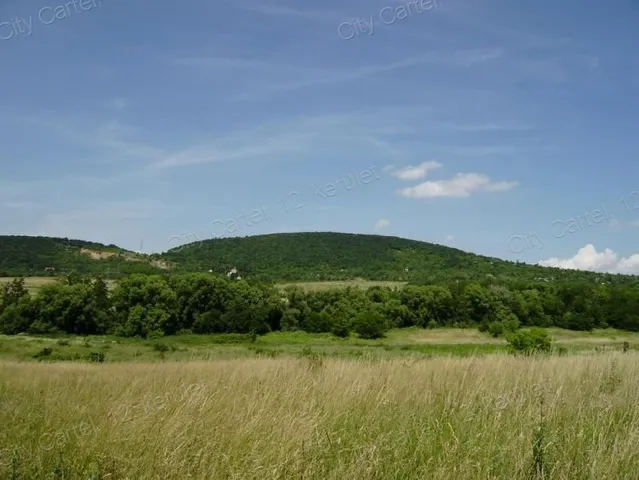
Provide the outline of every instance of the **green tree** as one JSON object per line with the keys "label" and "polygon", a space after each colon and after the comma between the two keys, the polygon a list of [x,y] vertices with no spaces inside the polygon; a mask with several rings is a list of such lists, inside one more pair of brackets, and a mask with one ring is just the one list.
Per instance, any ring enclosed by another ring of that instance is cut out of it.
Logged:
{"label": "green tree", "polygon": [[551,350],[552,342],[546,330],[539,328],[532,328],[529,330],[525,330],[512,333],[507,336],[507,340],[511,349],[514,353],[518,353],[528,355],[540,352],[547,352]]}
{"label": "green tree", "polygon": [[356,317],[354,325],[356,333],[358,333],[361,338],[366,339],[374,339],[383,338],[388,330],[388,326],[386,320],[382,314],[375,310],[371,309],[371,310],[360,312]]}

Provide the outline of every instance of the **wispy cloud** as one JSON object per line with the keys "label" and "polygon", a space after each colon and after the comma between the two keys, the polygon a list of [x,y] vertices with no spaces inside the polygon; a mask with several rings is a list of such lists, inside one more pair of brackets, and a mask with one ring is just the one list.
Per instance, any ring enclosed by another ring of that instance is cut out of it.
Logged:
{"label": "wispy cloud", "polygon": [[386,228],[390,225],[390,221],[388,219],[382,218],[377,221],[374,227],[375,231],[380,231]]}
{"label": "wispy cloud", "polygon": [[128,105],[128,101],[124,98],[112,98],[108,103],[110,107],[116,110],[124,110]]}
{"label": "wispy cloud", "polygon": [[449,180],[429,181],[421,183],[415,186],[400,189],[396,192],[402,196],[409,198],[453,197],[467,197],[474,193],[483,192],[497,192],[509,190],[517,186],[518,182],[495,182],[486,175],[475,173],[460,173]]}
{"label": "wispy cloud", "polygon": [[502,123],[492,123],[492,122],[477,124],[461,124],[448,122],[441,125],[443,128],[463,132],[488,132],[511,131],[524,131],[532,129],[532,126],[524,124],[506,122]]}
{"label": "wispy cloud", "polygon": [[613,228],[623,229],[628,228],[639,228],[639,220],[625,221],[621,221],[617,219],[611,219],[608,223],[609,226]]}
{"label": "wispy cloud", "polygon": [[265,15],[267,16],[288,19],[292,18],[303,19],[319,22],[334,22],[338,21],[346,16],[344,12],[337,10],[325,10],[303,9],[294,8],[287,6],[283,6],[270,4],[251,4],[243,2],[238,2],[233,5],[243,10]]}
{"label": "wispy cloud", "polygon": [[[260,60],[211,57],[178,57],[169,59],[170,63],[204,69],[216,74],[234,69],[247,70],[248,80],[254,80],[250,89],[233,97],[238,100],[262,99],[267,95],[298,90],[311,87],[357,81],[370,77],[416,66],[431,65],[465,68],[500,58],[504,52],[503,48],[461,50],[450,52],[433,52],[409,57],[389,63],[363,65],[353,68],[333,68],[329,67],[315,68],[284,63],[273,60],[272,62]],[[291,82],[290,78],[296,78]]]}
{"label": "wispy cloud", "polygon": [[406,181],[422,179],[427,175],[430,170],[441,168],[442,164],[436,161],[427,161],[415,166],[409,165],[402,168],[393,172],[392,171],[392,175],[402,180],[406,180]]}

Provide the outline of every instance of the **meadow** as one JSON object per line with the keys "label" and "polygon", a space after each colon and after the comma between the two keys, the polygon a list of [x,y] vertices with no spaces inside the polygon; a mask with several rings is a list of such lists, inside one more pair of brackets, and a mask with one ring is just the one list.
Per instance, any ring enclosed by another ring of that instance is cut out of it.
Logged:
{"label": "meadow", "polygon": [[586,352],[562,356],[520,357],[504,354],[465,357],[443,356],[356,360],[309,355],[298,358],[256,358],[182,362],[166,361],[92,364],[82,363],[31,363],[2,360],[0,373],[0,478],[183,479],[424,479],[633,479],[639,477],[639,352]]}
{"label": "meadow", "polygon": [[[243,334],[181,335],[148,339],[125,338],[113,336],[33,335],[0,336],[0,360],[17,361],[82,361],[88,359],[91,353],[104,355],[104,362],[130,362],[201,361],[284,357],[289,358],[316,356],[327,358],[376,361],[397,358],[408,359],[446,355],[461,356],[477,356],[500,353],[507,354],[509,350],[506,339],[492,337],[475,329],[461,329],[449,328],[427,329],[412,327],[390,330],[382,339],[366,340],[353,335],[343,339],[331,334],[313,334],[305,332],[272,332],[255,338]],[[629,350],[639,350],[639,334],[611,329],[594,330],[590,333],[550,328],[549,332],[556,353],[567,354],[577,353],[623,351],[626,343]],[[46,350],[51,351],[46,355],[41,354]]]}
{"label": "meadow", "polygon": [[[301,288],[306,291],[325,291],[337,288],[345,288],[349,287],[363,289],[363,290],[375,286],[379,286],[393,288],[395,287],[400,288],[406,285],[406,282],[386,281],[375,281],[360,279],[355,280],[333,281],[301,282],[280,283],[275,286],[280,289],[295,286]],[[32,294],[37,294],[42,287],[49,284],[55,283],[62,277],[24,277],[26,289]],[[0,277],[0,286],[4,283],[10,283],[16,277]],[[112,280],[106,280],[108,286],[111,290],[116,285],[116,281]]]}

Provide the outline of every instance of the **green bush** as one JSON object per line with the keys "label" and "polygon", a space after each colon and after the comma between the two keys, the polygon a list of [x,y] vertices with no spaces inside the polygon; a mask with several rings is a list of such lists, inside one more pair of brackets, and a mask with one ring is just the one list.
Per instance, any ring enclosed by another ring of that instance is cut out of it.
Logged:
{"label": "green bush", "polygon": [[342,338],[348,338],[350,335],[351,325],[346,320],[342,319],[337,319],[334,324],[331,331],[335,336]]}
{"label": "green bush", "polygon": [[439,324],[434,320],[430,320],[427,325],[427,328],[430,329],[434,329],[439,327]]}
{"label": "green bush", "polygon": [[166,344],[158,342],[155,342],[152,346],[155,351],[161,352],[165,352],[169,350],[169,348]]}
{"label": "green bush", "polygon": [[355,330],[362,339],[376,339],[383,338],[388,330],[388,325],[383,315],[374,310],[361,312],[356,318],[355,323]]}
{"label": "green bush", "polygon": [[295,331],[300,329],[300,321],[301,313],[299,309],[289,308],[284,313],[281,319],[281,331]]}
{"label": "green bush", "polygon": [[498,321],[497,321],[489,323],[488,331],[491,335],[491,336],[496,338],[503,334],[505,330],[503,323]]}
{"label": "green bush", "polygon": [[507,336],[507,340],[511,349],[514,353],[518,353],[528,355],[540,352],[549,352],[552,347],[552,342],[548,334],[544,329],[538,328],[532,328],[529,330],[512,333]]}
{"label": "green bush", "polygon": [[38,353],[33,356],[35,358],[39,358],[50,357],[52,353],[52,348],[48,347],[44,347],[46,348],[41,349]]}
{"label": "green bush", "polygon": [[99,363],[103,363],[105,359],[105,357],[104,353],[100,352],[91,352],[88,357],[91,362]]}

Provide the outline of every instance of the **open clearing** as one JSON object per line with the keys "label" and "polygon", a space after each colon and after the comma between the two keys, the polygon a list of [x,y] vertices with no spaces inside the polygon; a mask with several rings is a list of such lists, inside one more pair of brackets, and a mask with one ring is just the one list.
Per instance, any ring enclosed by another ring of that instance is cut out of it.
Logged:
{"label": "open clearing", "polygon": [[[390,330],[385,338],[377,340],[365,340],[352,336],[348,338],[339,338],[331,334],[312,334],[304,332],[274,332],[259,337],[253,342],[248,335],[231,334],[209,335],[183,335],[146,340],[108,336],[36,336],[24,335],[10,336],[0,335],[0,360],[36,361],[33,356],[45,348],[51,349],[51,355],[42,360],[71,360],[84,358],[92,352],[104,353],[106,362],[141,361],[194,361],[308,356],[315,355],[330,358],[380,360],[399,357],[406,359],[443,355],[468,356],[508,352],[507,343],[503,338],[494,338],[475,329],[461,329],[445,328],[428,330],[416,327]],[[554,329],[548,329],[556,347],[565,349],[565,353],[622,351],[627,341],[629,350],[639,350],[639,334],[614,330],[596,330],[591,333]]]}
{"label": "open clearing", "polygon": [[[375,286],[383,286],[393,288],[402,288],[407,282],[381,281],[373,281],[358,279],[359,280],[337,281],[311,282],[294,282],[277,284],[277,288],[285,288],[289,286],[297,286],[305,290],[316,291],[323,291],[338,288],[346,288],[348,287],[366,289]],[[26,287],[30,293],[36,294],[43,285],[54,283],[61,277],[25,277],[25,283]],[[15,277],[0,277],[0,284],[11,282]],[[107,280],[107,283],[111,289],[117,283],[113,280]]]}
{"label": "open clearing", "polygon": [[0,478],[219,479],[443,479],[638,479],[639,473],[639,352],[522,358],[505,355],[462,358],[442,357],[374,362],[312,357],[191,362],[108,364],[0,362]]}
{"label": "open clearing", "polygon": [[[44,285],[55,283],[63,277],[25,277],[25,286],[30,294],[36,294]],[[14,280],[15,277],[0,277],[0,285],[4,283],[9,283]],[[112,289],[116,282],[112,280],[106,280],[108,287]]]}
{"label": "open clearing", "polygon": [[358,280],[335,281],[305,282],[299,282],[283,283],[276,285],[280,288],[285,288],[289,286],[296,286],[305,290],[316,291],[321,291],[339,288],[345,288],[350,287],[355,288],[366,289],[375,286],[380,286],[392,288],[401,288],[407,284],[407,282],[389,281],[376,281],[357,279]]}

